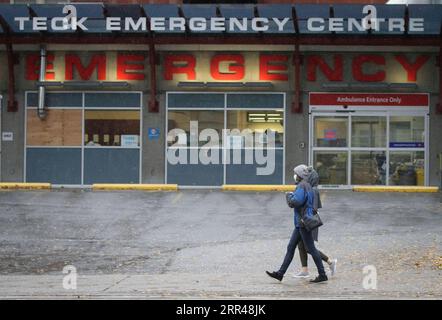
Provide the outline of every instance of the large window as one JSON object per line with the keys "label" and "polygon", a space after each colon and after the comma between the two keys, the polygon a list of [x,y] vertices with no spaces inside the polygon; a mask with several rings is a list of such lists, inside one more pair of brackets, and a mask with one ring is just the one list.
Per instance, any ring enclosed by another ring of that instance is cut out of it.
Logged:
{"label": "large window", "polygon": [[[168,93],[167,97],[168,105],[168,147],[166,152],[167,170],[167,182],[185,185],[199,185],[203,186],[227,184],[251,184],[255,183],[278,184],[283,183],[284,112],[285,100],[284,94],[278,93]],[[169,161],[171,157],[178,160],[181,151],[181,161]],[[256,174],[262,168],[265,174]]]}
{"label": "large window", "polygon": [[140,147],[140,111],[110,110],[87,110],[84,115],[85,127],[84,144],[87,146],[109,146],[132,147]]}
{"label": "large window", "polygon": [[49,182],[62,185],[89,185],[95,183],[140,183],[141,109],[141,93],[133,92],[47,92],[45,98],[45,104],[47,108],[47,119],[41,120],[37,115],[37,92],[27,92],[26,97],[26,182]]}
{"label": "large window", "polygon": [[351,156],[352,160],[351,167],[351,183],[357,185],[384,185],[386,182],[385,178],[386,172],[386,151],[352,151]]}
{"label": "large window", "polygon": [[[266,147],[269,142],[267,138],[271,132],[274,136],[274,145],[277,147],[283,147],[284,140],[283,111],[262,110],[256,111],[249,111],[238,110],[234,111],[227,111],[228,142],[233,146],[241,145],[241,148],[257,146]],[[246,144],[252,139],[247,140],[245,135],[247,132],[256,138],[255,145],[250,145]]]}
{"label": "large window", "polygon": [[[221,111],[211,111],[197,110],[191,111],[178,110],[168,112],[168,130],[181,129],[186,134],[178,134],[173,141],[168,141],[169,146],[173,145],[182,147],[185,146],[191,147],[191,140],[195,141],[194,146],[200,146],[209,144],[221,146],[222,131],[224,126],[224,113]],[[216,131],[218,138],[214,140],[209,140],[199,139],[202,130],[212,129]],[[195,136],[191,136],[192,132]],[[193,130],[191,132],[191,125]]]}
{"label": "large window", "polygon": [[347,184],[347,170],[348,156],[347,152],[323,151],[314,151],[314,158],[315,168],[318,172],[321,184]]}
{"label": "large window", "polygon": [[424,170],[425,166],[424,157],[424,151],[394,151],[390,153],[389,183],[392,185],[424,185]]}
{"label": "large window", "polygon": [[320,184],[327,185],[425,185],[425,115],[403,115],[393,112],[369,112],[338,116],[328,113],[315,112],[312,118],[312,150],[311,155],[312,163],[320,175]]}
{"label": "large window", "polygon": [[348,138],[348,122],[346,117],[337,117],[333,116],[331,117],[315,117],[314,143],[316,147],[346,147]]}
{"label": "large window", "polygon": [[369,117],[354,116],[352,119],[352,144],[351,142],[352,147],[385,147],[386,141],[386,117]]}
{"label": "large window", "polygon": [[401,146],[422,146],[425,139],[424,118],[423,116],[391,116],[390,119],[390,146],[396,147]]}

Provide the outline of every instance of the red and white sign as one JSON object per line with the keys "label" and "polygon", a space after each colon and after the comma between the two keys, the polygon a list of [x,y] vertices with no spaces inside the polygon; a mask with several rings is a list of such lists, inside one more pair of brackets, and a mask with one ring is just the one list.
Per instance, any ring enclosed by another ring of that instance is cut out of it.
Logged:
{"label": "red and white sign", "polygon": [[429,96],[425,93],[397,93],[399,94],[391,93],[310,93],[309,98],[310,106],[379,106],[418,107],[428,107],[429,103]]}

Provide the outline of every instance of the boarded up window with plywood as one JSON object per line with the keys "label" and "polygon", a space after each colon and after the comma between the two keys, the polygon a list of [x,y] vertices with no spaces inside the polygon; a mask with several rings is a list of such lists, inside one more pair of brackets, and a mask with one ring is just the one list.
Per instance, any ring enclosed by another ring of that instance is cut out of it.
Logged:
{"label": "boarded up window with plywood", "polygon": [[27,146],[81,146],[82,140],[82,110],[53,109],[48,111],[46,119],[42,120],[37,117],[37,112],[33,110],[29,110],[27,114]]}

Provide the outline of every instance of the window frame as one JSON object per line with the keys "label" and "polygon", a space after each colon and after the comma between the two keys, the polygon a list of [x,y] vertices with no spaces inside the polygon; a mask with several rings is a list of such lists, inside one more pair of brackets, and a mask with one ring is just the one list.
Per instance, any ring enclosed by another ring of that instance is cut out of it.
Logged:
{"label": "window frame", "polygon": [[[321,186],[325,188],[331,188],[348,189],[352,187],[351,175],[352,151],[382,151],[386,152],[386,182],[385,186],[390,186],[389,180],[390,164],[390,152],[401,151],[420,151],[424,152],[424,185],[427,186],[429,182],[429,107],[406,107],[399,109],[396,107],[376,107],[376,109],[351,110],[350,112],[339,112],[342,106],[336,106],[335,109],[328,107],[322,108],[315,107],[314,111],[310,106],[309,125],[309,165],[313,165],[313,155],[315,151],[346,151],[348,154],[348,172],[347,176],[348,180],[346,185],[335,185],[333,184]],[[329,116],[342,116],[347,117],[348,125],[348,136],[351,137],[352,132],[352,117],[359,117],[363,116],[372,117],[386,117],[386,133],[385,146],[381,147],[353,147],[350,137],[347,147],[315,147],[313,143],[314,135],[314,117],[318,117]],[[390,118],[395,116],[424,117],[424,130],[425,134],[423,147],[406,147],[402,148],[390,147]]]}
{"label": "window frame", "polygon": [[[32,90],[25,91],[24,104],[24,127],[23,125],[24,142],[23,146],[24,150],[23,181],[27,182],[27,148],[72,148],[81,149],[81,185],[58,184],[54,184],[54,186],[90,187],[92,185],[84,185],[85,173],[84,169],[85,161],[85,149],[139,149],[139,166],[138,183],[141,183],[142,179],[142,165],[143,143],[143,91],[130,91],[118,90],[114,91],[104,90],[82,90],[77,91],[73,90],[53,91],[47,91],[46,94],[57,93],[78,94],[82,94],[82,101],[81,106],[57,107],[47,107],[50,109],[68,109],[66,110],[80,109],[82,114],[81,119],[81,130],[82,134],[80,146],[27,146],[27,118],[28,111],[36,111],[39,107],[32,106],[28,106],[28,95],[38,93],[38,91]],[[109,146],[84,146],[85,130],[85,110],[120,111],[140,111],[140,123],[139,146],[135,147]],[[85,107],[85,95],[88,93],[98,93],[105,94],[110,93],[135,94],[139,96],[139,107],[124,107],[120,108],[96,107]]]}
{"label": "window frame", "polygon": [[[272,148],[276,150],[282,150],[283,157],[282,158],[282,184],[285,184],[286,156],[285,148],[286,144],[286,111],[287,107],[286,96],[286,92],[274,92],[268,91],[250,92],[236,91],[238,92],[226,91],[219,92],[213,91],[209,92],[199,91],[166,91],[165,120],[165,131],[164,144],[165,146],[164,151],[165,183],[168,183],[168,168],[167,153],[169,148],[167,140],[167,136],[169,131],[168,124],[169,114],[168,116],[169,111],[223,111],[224,117],[224,122],[223,126],[224,132],[220,142],[227,141],[227,137],[225,135],[225,131],[227,128],[227,111],[252,111],[261,112],[265,110],[277,110],[283,114],[283,146]],[[213,108],[209,107],[185,108],[169,107],[169,94],[187,94],[189,93],[198,94],[224,94],[224,104],[223,108],[217,107]],[[235,94],[244,95],[256,95],[263,94],[280,95],[282,98],[283,106],[279,108],[274,108],[270,107],[266,108],[255,108],[233,107],[228,107],[227,101],[228,95],[237,95]],[[223,184],[226,184],[227,169],[226,158],[228,154],[225,151],[225,146],[221,144],[220,149],[222,153],[223,164],[222,162],[223,170]],[[183,148],[191,149],[193,147],[178,147]],[[208,186],[200,186],[204,188]]]}

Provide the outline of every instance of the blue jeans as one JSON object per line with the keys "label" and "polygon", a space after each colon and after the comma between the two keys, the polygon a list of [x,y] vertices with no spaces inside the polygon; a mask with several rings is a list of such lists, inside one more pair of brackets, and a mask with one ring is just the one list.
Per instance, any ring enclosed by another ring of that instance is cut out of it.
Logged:
{"label": "blue jeans", "polygon": [[310,253],[313,258],[315,263],[318,270],[319,275],[326,275],[322,262],[321,255],[315,247],[313,237],[311,232],[309,232],[304,228],[295,228],[290,239],[285,257],[280,269],[278,272],[283,275],[285,274],[294,256],[295,251],[296,247],[300,241],[304,241],[303,242],[308,253]]}

